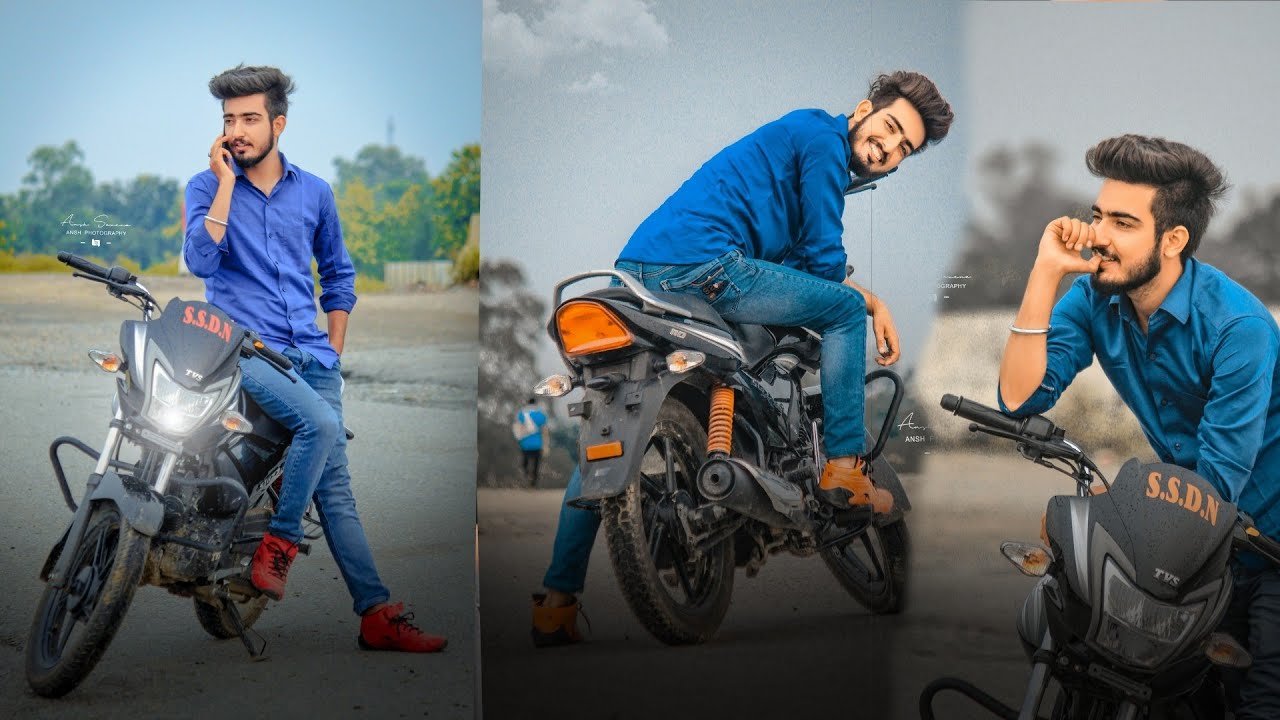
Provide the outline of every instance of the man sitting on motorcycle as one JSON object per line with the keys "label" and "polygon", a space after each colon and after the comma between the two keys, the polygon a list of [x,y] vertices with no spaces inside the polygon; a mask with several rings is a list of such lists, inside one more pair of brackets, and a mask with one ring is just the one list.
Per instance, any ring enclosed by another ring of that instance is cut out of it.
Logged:
{"label": "man sitting on motorcycle", "polygon": [[[821,383],[827,460],[818,489],[823,500],[838,506],[871,505],[876,513],[889,513],[894,503],[889,491],[874,485],[861,454],[865,451],[864,396],[866,317],[871,315],[881,366],[896,363],[900,351],[896,329],[885,302],[847,279],[842,217],[850,177],[890,172],[906,158],[945,138],[954,116],[932,80],[919,73],[901,71],[879,76],[848,117],[813,109],[795,111],[765,125],[715,155],[638,227],[614,266],[635,276],[649,289],[692,294],[708,302],[725,319],[733,322],[807,327],[823,335]],[[565,505],[555,543],[556,551],[546,579],[548,597],[535,602],[535,635],[565,624],[564,610],[548,620],[544,608],[571,607],[585,577],[586,561],[599,521]],[[565,495],[568,500],[579,494],[576,472]]]}
{"label": "man sitting on motorcycle", "polygon": [[[1133,134],[1102,141],[1085,153],[1088,169],[1102,180],[1090,224],[1063,216],[1047,225],[1002,359],[998,391],[1001,409],[1021,418],[1051,409],[1072,380],[1095,358],[1136,417],[1161,461],[1193,469],[1212,483],[1221,495],[1251,515],[1266,535],[1280,534],[1280,400],[1277,361],[1280,331],[1267,308],[1249,292],[1216,268],[1193,259],[1218,200],[1228,187],[1221,172],[1205,154],[1180,143]],[[1235,593],[1223,627],[1251,649],[1253,664],[1244,678],[1228,678],[1227,688],[1238,719],[1280,717],[1280,571],[1251,556],[1241,556],[1233,566]],[[1072,273],[1085,273],[1057,303],[1053,302],[1060,281]],[[1093,250],[1089,260],[1080,255],[1085,247]]]}
{"label": "man sitting on motorcycle", "polygon": [[[389,591],[381,582],[352,496],[342,421],[340,359],[349,314],[355,303],[353,266],[344,245],[332,191],[325,181],[289,163],[275,145],[284,129],[292,80],[276,68],[239,66],[212,78],[208,89],[222,102],[224,133],[213,142],[208,169],[191,178],[186,189],[187,228],[183,254],[192,273],[205,279],[207,299],[245,327],[256,330],[266,344],[290,358],[295,370],[286,378],[258,356],[242,362],[242,386],[267,413],[294,433],[270,527],[253,557],[251,582],[267,596],[279,601],[302,534],[302,516],[314,497],[329,547],[352,596],[356,613],[362,616],[359,644],[368,649],[432,652],[444,648],[444,638],[427,635],[409,623],[402,604],[389,604]],[[323,291],[319,299],[328,320],[328,334],[317,328],[311,261],[315,257]]]}

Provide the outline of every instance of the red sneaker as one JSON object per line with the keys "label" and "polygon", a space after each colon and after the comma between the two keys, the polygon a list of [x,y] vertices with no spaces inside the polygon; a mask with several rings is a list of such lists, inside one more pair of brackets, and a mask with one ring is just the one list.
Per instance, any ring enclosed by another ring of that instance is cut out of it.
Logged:
{"label": "red sneaker", "polygon": [[277,601],[282,599],[288,571],[298,551],[297,544],[266,532],[252,559],[251,583],[266,596]]}
{"label": "red sneaker", "polygon": [[360,648],[368,650],[391,650],[395,651],[428,653],[442,651],[447,645],[447,638],[427,634],[409,622],[413,617],[413,612],[403,613],[403,602],[392,605],[386,605],[378,611],[364,615],[361,620],[361,630],[358,640]]}

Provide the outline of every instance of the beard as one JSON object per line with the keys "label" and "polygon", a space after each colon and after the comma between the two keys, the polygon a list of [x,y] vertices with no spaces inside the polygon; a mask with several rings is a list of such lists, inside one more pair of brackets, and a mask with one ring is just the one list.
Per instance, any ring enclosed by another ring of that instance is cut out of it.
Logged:
{"label": "beard", "polygon": [[850,130],[848,134],[851,150],[851,158],[849,164],[849,168],[854,175],[860,178],[865,178],[871,175],[872,171],[862,158],[857,155],[857,144],[858,134],[870,115],[868,117],[856,122]]}
{"label": "beard", "polygon": [[1159,273],[1161,269],[1161,261],[1159,243],[1157,242],[1148,256],[1142,260],[1128,276],[1120,280],[1110,281],[1102,280],[1098,272],[1093,273],[1090,278],[1093,289],[1106,296],[1131,293],[1152,281]]}
{"label": "beard", "polygon": [[274,148],[274,133],[269,134],[269,142],[267,147],[262,153],[255,157],[246,156],[242,158],[233,154],[233,158],[238,166],[242,169],[248,169],[260,163]]}

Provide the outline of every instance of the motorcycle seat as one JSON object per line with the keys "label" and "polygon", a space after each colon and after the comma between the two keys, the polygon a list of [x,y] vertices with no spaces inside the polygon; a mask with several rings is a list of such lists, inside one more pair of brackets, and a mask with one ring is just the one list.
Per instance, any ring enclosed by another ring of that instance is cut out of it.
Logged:
{"label": "motorcycle seat", "polygon": [[[658,299],[688,311],[692,319],[711,325],[731,334],[742,344],[748,365],[754,365],[777,346],[780,340],[789,335],[803,338],[809,335],[821,336],[802,327],[796,327],[730,322],[721,317],[714,307],[695,295],[651,290],[652,294]],[[610,287],[586,293],[582,296],[608,300],[621,300],[635,302],[637,298],[628,289],[621,287]]]}

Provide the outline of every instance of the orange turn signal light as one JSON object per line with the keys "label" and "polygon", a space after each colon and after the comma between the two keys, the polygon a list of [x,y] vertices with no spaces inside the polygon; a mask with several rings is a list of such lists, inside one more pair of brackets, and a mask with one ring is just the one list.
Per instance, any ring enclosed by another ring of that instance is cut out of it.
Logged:
{"label": "orange turn signal light", "polygon": [[1011,541],[1007,541],[1001,544],[1001,552],[1008,560],[1024,574],[1033,577],[1041,577],[1045,575],[1052,561],[1052,557],[1048,551],[1036,545]]}
{"label": "orange turn signal light", "polygon": [[603,443],[586,447],[586,457],[588,461],[594,461],[619,457],[623,455],[622,443],[618,441],[607,443]]}
{"label": "orange turn signal light", "polygon": [[609,309],[599,303],[588,301],[571,301],[561,306],[556,312],[556,324],[565,353],[571,357],[623,348],[633,343],[633,335]]}

